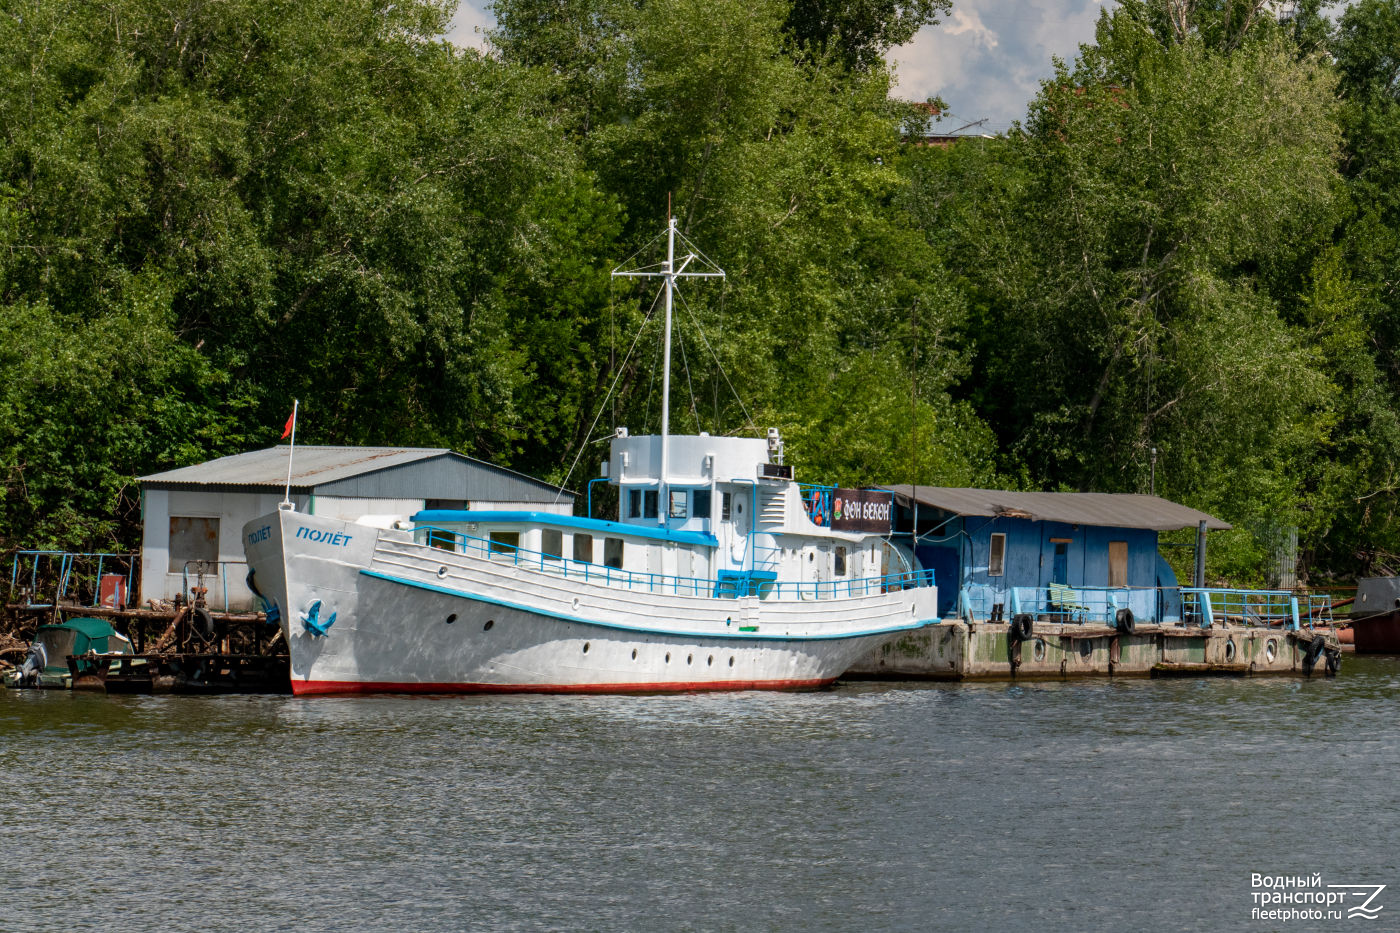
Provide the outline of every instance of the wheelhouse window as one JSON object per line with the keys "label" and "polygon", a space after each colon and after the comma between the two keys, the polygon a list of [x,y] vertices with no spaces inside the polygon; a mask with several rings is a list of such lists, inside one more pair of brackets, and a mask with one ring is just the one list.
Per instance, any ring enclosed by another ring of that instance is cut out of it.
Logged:
{"label": "wheelhouse window", "polygon": [[518,532],[510,532],[494,531],[489,533],[489,550],[491,555],[503,555],[513,557],[518,552],[520,536]]}
{"label": "wheelhouse window", "polygon": [[187,562],[204,562],[215,565],[218,561],[219,521],[218,517],[181,517],[171,516],[169,522],[169,573],[179,573],[183,571]]}
{"label": "wheelhouse window", "polygon": [[1004,533],[995,533],[990,536],[990,545],[988,571],[988,576],[1004,576],[1004,567],[1006,536]]}
{"label": "wheelhouse window", "polygon": [[629,506],[628,515],[632,518],[639,518],[642,514],[642,491],[639,489],[630,489],[628,496]]}
{"label": "wheelhouse window", "polygon": [[1108,587],[1123,587],[1127,586],[1128,545],[1126,541],[1110,541],[1108,547]]}
{"label": "wheelhouse window", "polygon": [[562,531],[555,529],[542,529],[541,551],[545,559],[556,560],[563,559],[563,548]]}
{"label": "wheelhouse window", "polygon": [[707,489],[698,489],[693,492],[692,510],[694,518],[702,518],[707,519],[711,518],[711,490]]}
{"label": "wheelhouse window", "polygon": [[456,534],[440,529],[430,528],[427,537],[427,542],[431,547],[448,551],[456,551]]}
{"label": "wheelhouse window", "polygon": [[646,490],[644,493],[644,518],[653,519],[658,517],[658,510],[659,492],[656,490]]}
{"label": "wheelhouse window", "polygon": [[728,492],[722,493],[721,518],[724,521],[729,521],[731,518],[732,504],[732,494]]}
{"label": "wheelhouse window", "polygon": [[573,560],[592,563],[594,559],[593,553],[594,547],[593,536],[586,534],[574,534],[573,539]]}
{"label": "wheelhouse window", "polygon": [[624,542],[622,538],[606,537],[604,544],[604,562],[605,566],[619,569],[623,568]]}
{"label": "wheelhouse window", "polygon": [[845,546],[836,546],[834,552],[834,574],[837,576],[844,576],[847,572],[847,550]]}
{"label": "wheelhouse window", "polygon": [[689,493],[685,490],[670,490],[669,495],[669,502],[668,517],[672,519],[686,519],[688,515],[688,501]]}

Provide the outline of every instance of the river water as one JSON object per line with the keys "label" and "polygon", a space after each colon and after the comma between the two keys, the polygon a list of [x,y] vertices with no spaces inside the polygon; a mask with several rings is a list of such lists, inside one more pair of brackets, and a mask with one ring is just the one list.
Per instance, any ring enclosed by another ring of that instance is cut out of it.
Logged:
{"label": "river water", "polygon": [[[850,683],[825,692],[626,697],[112,697],[9,690],[0,695],[0,767],[5,789],[6,930],[501,930],[1145,930],[1400,929],[1400,658],[1348,658],[1341,677],[1108,681],[965,685]],[[1322,875],[1322,883],[1384,884],[1379,922],[1252,920],[1252,875]]]}

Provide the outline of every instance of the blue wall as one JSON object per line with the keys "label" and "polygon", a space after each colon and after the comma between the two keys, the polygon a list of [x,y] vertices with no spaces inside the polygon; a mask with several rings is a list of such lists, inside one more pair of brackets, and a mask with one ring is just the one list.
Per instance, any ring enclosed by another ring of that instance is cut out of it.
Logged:
{"label": "blue wall", "polygon": [[[1108,587],[1109,541],[1124,541],[1127,545],[1127,589],[1093,597],[1106,605],[1106,601],[1131,608],[1138,619],[1150,622],[1173,614],[1171,605],[1162,607],[1157,588],[1177,585],[1172,575],[1159,556],[1157,532],[1145,529],[1115,528],[1043,522],[1017,518],[957,517],[942,515],[937,532],[920,537],[916,553],[925,567],[936,557],[942,557],[938,580],[940,615],[956,611],[957,590],[967,587],[985,604],[1003,603],[1006,619],[1012,613],[1011,587],[1033,590],[1042,600],[1053,578],[1056,543],[1052,539],[1067,539],[1065,583],[1071,587]],[[988,575],[991,537],[998,532],[1007,535],[1003,575]],[[957,579],[950,579],[947,551],[935,552],[938,547],[955,549],[958,558]],[[977,617],[985,617],[986,610],[978,606]]]}

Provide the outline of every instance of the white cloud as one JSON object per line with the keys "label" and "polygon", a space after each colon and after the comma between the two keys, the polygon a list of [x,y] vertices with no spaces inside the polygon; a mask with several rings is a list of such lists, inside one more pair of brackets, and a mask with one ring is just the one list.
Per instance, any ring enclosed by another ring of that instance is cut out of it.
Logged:
{"label": "white cloud", "polygon": [[1091,41],[1102,0],[953,0],[958,4],[946,23],[922,29],[911,42],[892,51],[898,80],[897,94],[913,101],[941,94],[953,113],[969,121],[988,118],[987,131],[1005,131],[1013,121],[1023,119],[1027,104],[1039,90],[1040,82],[1052,74],[1052,55],[1073,61],[1080,43]]}
{"label": "white cloud", "polygon": [[449,25],[446,37],[451,43],[461,48],[485,49],[488,44],[486,33],[495,26],[494,17],[487,13],[479,2],[469,2],[463,0],[458,7]]}

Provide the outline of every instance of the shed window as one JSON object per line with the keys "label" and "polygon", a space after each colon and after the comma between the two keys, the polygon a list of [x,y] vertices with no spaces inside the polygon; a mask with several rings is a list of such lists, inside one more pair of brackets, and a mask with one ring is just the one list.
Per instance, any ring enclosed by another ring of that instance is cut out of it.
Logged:
{"label": "shed window", "polygon": [[624,545],[623,539],[608,536],[605,540],[604,555],[604,564],[609,567],[620,569],[623,567]]}
{"label": "shed window", "polygon": [[[179,573],[184,571],[187,562],[206,562],[212,565],[218,562],[219,517],[181,517],[171,516],[169,522],[169,573]],[[191,571],[195,569],[191,563]]]}
{"label": "shed window", "polygon": [[542,536],[541,551],[546,559],[559,560],[563,555],[563,548],[562,531],[557,529],[547,529],[542,529]]}
{"label": "shed window", "polygon": [[574,560],[584,562],[593,562],[593,536],[585,534],[575,534],[573,537],[573,556]]}
{"label": "shed window", "polygon": [[1108,587],[1124,587],[1128,585],[1127,576],[1128,546],[1126,541],[1110,541],[1108,547]]}
{"label": "shed window", "polygon": [[1006,535],[1002,533],[995,533],[990,536],[990,545],[988,571],[988,576],[1004,576],[1004,564]]}

